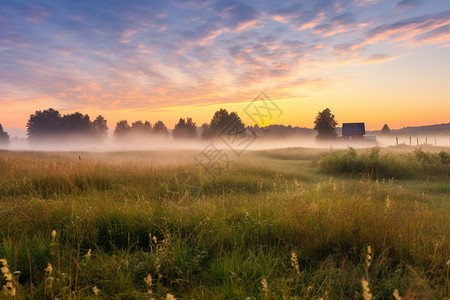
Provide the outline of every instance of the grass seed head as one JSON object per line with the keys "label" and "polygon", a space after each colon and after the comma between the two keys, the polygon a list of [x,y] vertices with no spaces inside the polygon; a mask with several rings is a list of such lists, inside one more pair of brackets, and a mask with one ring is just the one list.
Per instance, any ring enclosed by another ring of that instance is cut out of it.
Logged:
{"label": "grass seed head", "polygon": [[366,267],[369,268],[372,260],[372,252],[370,244],[369,246],[367,246],[366,262]]}
{"label": "grass seed head", "polygon": [[366,300],[371,300],[373,297],[370,291],[369,285],[368,281],[364,278],[362,278],[361,281],[363,292],[363,299]]}
{"label": "grass seed head", "polygon": [[152,277],[149,273],[146,278],[144,280],[145,284],[146,284],[148,289],[147,290],[148,294],[152,294],[151,285],[152,287]]}
{"label": "grass seed head", "polygon": [[100,292],[100,289],[95,286],[92,288],[93,293],[98,296]]}
{"label": "grass seed head", "polygon": [[261,282],[262,286],[262,287],[266,298],[268,295],[268,284],[266,278],[263,278]]}
{"label": "grass seed head", "polygon": [[298,261],[298,260],[297,256],[295,252],[292,252],[291,255],[291,266],[295,269],[298,274],[300,274],[299,266]]}
{"label": "grass seed head", "polygon": [[166,296],[166,300],[175,300],[176,299],[172,294],[168,293]]}
{"label": "grass seed head", "polygon": [[57,231],[56,230],[52,230],[51,237],[52,235],[52,241],[54,242],[56,238],[57,234]]}
{"label": "grass seed head", "polygon": [[402,299],[399,294],[398,289],[395,289],[393,293],[394,298],[397,300],[401,300]]}
{"label": "grass seed head", "polygon": [[91,249],[89,249],[86,255],[86,259],[89,260],[91,256]]}
{"label": "grass seed head", "polygon": [[50,276],[53,270],[53,268],[51,264],[52,263],[48,263],[48,265],[46,269],[44,269],[47,273],[48,271],[48,275]]}
{"label": "grass seed head", "polygon": [[0,263],[1,262],[3,266],[1,269],[1,271],[5,280],[6,280],[6,284],[3,286],[5,291],[11,295],[13,297],[17,296],[16,295],[16,288],[14,285],[13,280],[13,276],[10,271],[9,268],[8,263],[6,259],[0,259]]}

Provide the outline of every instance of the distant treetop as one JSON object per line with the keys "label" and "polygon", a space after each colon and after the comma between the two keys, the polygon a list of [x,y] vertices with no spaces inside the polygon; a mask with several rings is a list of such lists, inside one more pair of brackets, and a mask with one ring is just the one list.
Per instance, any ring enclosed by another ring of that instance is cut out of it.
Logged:
{"label": "distant treetop", "polygon": [[192,118],[188,118],[186,119],[180,118],[173,131],[172,134],[174,138],[193,138],[197,137],[197,130],[196,132],[197,127],[195,122],[193,122]]}
{"label": "distant treetop", "polygon": [[391,133],[391,130],[387,124],[383,124],[385,125],[382,127],[381,133],[383,134],[387,134]]}
{"label": "distant treetop", "polygon": [[246,130],[245,126],[236,112],[229,113],[226,109],[221,109],[216,111],[209,125],[207,124],[204,126],[202,125],[203,130],[202,137],[207,138],[212,138],[217,136],[221,134],[228,127],[232,126],[234,130],[238,130],[239,132],[243,132]]}
{"label": "distant treetop", "polygon": [[314,129],[317,130],[318,134],[317,138],[320,139],[325,139],[336,138],[337,136],[336,130],[335,130],[338,123],[335,119],[335,116],[330,112],[332,111],[328,108],[327,108],[321,112],[318,113],[314,122],[315,126]]}
{"label": "distant treetop", "polygon": [[0,147],[3,147],[8,145],[9,143],[9,137],[8,133],[4,131],[2,124],[0,124]]}

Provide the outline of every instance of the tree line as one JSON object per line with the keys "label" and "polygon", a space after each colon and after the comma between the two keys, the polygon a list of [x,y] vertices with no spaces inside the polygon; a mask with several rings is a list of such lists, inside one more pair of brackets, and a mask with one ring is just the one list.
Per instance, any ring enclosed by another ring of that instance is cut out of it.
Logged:
{"label": "tree line", "polygon": [[49,109],[41,111],[37,111],[33,114],[31,114],[26,126],[27,130],[28,139],[32,141],[51,138],[66,139],[71,138],[74,136],[80,136],[89,137],[93,139],[102,139],[106,137],[108,130],[107,121],[100,115],[93,121],[91,121],[89,115],[85,115],[79,112],[63,115],[58,111],[50,107]]}
{"label": "tree line", "polygon": [[[44,140],[48,138],[67,139],[75,136],[86,137],[100,141],[107,137],[108,133],[108,127],[107,122],[102,115],[98,115],[92,122],[89,115],[76,112],[69,114],[61,115],[59,111],[51,108],[41,111],[37,111],[29,117],[26,127],[29,141],[33,141]],[[180,118],[172,131],[172,137],[175,139],[190,139],[199,137],[210,139],[218,136],[232,124],[234,129],[244,134],[248,128],[253,131],[260,129],[256,124],[254,127],[246,127],[236,112],[229,112],[225,109],[220,109],[214,113],[210,123],[205,123],[199,127],[191,118]],[[163,121],[158,121],[152,124],[148,121],[135,121],[130,125],[127,120],[122,120],[116,123],[114,133],[114,137],[119,140],[129,138],[133,138],[145,136],[162,137],[169,137],[169,131]],[[338,123],[330,109],[326,108],[318,113],[314,122],[318,139],[333,139],[337,138],[336,127]],[[265,131],[273,134],[280,135],[296,132],[301,132],[306,133],[307,129],[296,128],[296,131],[290,126],[272,125],[265,128]],[[9,135],[3,129],[0,123],[0,146],[8,145],[9,141]],[[390,131],[389,126],[385,124],[381,132],[383,134],[388,134]]]}
{"label": "tree line", "polygon": [[[94,140],[101,140],[108,136],[108,128],[107,121],[100,115],[91,122],[90,115],[77,112],[63,115],[57,110],[50,108],[45,110],[40,110],[30,115],[26,125],[28,140],[32,142],[42,140],[52,139],[65,140],[75,136],[82,137],[88,137]],[[242,131],[246,131],[245,126],[236,112],[229,113],[226,109],[220,109],[214,113],[210,123],[204,123],[199,129],[192,118],[180,118],[172,131],[172,137],[175,139],[186,139],[199,137],[208,138],[213,138],[219,135],[231,123]],[[153,124],[148,121],[136,121],[129,124],[128,120],[122,120],[116,123],[113,135],[118,140],[123,139],[149,136],[150,137],[169,137],[169,131],[163,121],[158,121]],[[0,125],[0,138],[5,135],[9,138]]]}

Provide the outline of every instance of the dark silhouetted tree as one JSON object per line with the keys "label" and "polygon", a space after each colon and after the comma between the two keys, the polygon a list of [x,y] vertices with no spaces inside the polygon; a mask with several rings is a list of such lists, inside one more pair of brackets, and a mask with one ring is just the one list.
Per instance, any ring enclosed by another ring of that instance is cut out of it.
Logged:
{"label": "dark silhouetted tree", "polygon": [[197,136],[196,127],[197,129],[196,123],[192,121],[192,118],[187,118],[186,120],[182,118],[180,118],[179,122],[176,124],[172,134],[174,138],[194,138]]}
{"label": "dark silhouetted tree", "polygon": [[131,126],[131,131],[129,131],[133,134],[143,135],[144,134],[149,135],[153,133],[152,126],[150,122],[148,121],[143,122],[139,120],[140,121],[133,122]]}
{"label": "dark silhouetted tree", "polygon": [[132,123],[131,128],[132,132],[135,133],[143,133],[144,129],[144,123],[140,120],[138,121],[136,121]]}
{"label": "dark silhouetted tree", "polygon": [[84,115],[79,112],[76,112],[71,114],[67,114],[62,117],[60,121],[60,131],[66,135],[92,135],[94,132],[91,123],[89,115]]}
{"label": "dark silhouetted tree", "polygon": [[145,121],[143,127],[143,132],[146,134],[152,134],[153,132],[152,124],[148,121]]}
{"label": "dark silhouetted tree", "polygon": [[231,128],[229,129],[235,130],[240,133],[245,132],[245,126],[235,111],[230,113],[225,109],[221,109],[215,112],[208,127],[203,131],[202,137],[207,138],[212,138],[217,136],[221,134],[226,128]]}
{"label": "dark silhouetted tree", "polygon": [[57,134],[61,132],[60,124],[61,116],[59,111],[52,109],[54,108],[50,108],[42,111],[36,111],[32,116],[31,114],[26,126],[27,128],[27,133],[28,137],[32,140],[36,138],[44,137],[48,137]]}
{"label": "dark silhouetted tree", "polygon": [[0,147],[6,147],[9,143],[9,137],[8,133],[4,131],[2,124],[0,124]]}
{"label": "dark silhouetted tree", "polygon": [[321,112],[319,112],[314,122],[315,126],[314,128],[318,133],[317,138],[320,139],[332,139],[337,137],[337,135],[336,130],[335,130],[338,123],[335,119],[335,116],[330,112],[332,111],[328,108],[327,108]]}
{"label": "dark silhouetted tree", "polygon": [[385,125],[382,127],[381,133],[384,134],[390,134],[391,132],[391,130],[387,124],[383,124]]}
{"label": "dark silhouetted tree", "polygon": [[209,124],[207,123],[203,123],[199,128],[199,133],[202,137],[203,136],[205,132],[209,129]]}
{"label": "dark silhouetted tree", "polygon": [[92,127],[96,135],[100,138],[104,138],[107,136],[108,132],[107,120],[104,119],[103,116],[99,115],[92,123]]}
{"label": "dark silhouetted tree", "polygon": [[27,133],[31,142],[40,139],[44,141],[49,138],[64,141],[75,136],[79,137],[88,138],[92,141],[99,138],[106,137],[108,128],[106,120],[100,115],[92,123],[88,114],[85,115],[79,112],[67,114],[63,116],[56,110],[51,108],[41,111],[37,111],[31,115],[27,123]]}
{"label": "dark silhouetted tree", "polygon": [[154,133],[161,136],[168,135],[168,131],[166,126],[162,121],[158,121],[153,125],[153,129]]}
{"label": "dark silhouetted tree", "polygon": [[127,120],[122,120],[118,122],[117,121],[116,127],[114,132],[114,136],[118,138],[121,138],[125,136],[130,133],[131,129],[131,128],[129,125]]}

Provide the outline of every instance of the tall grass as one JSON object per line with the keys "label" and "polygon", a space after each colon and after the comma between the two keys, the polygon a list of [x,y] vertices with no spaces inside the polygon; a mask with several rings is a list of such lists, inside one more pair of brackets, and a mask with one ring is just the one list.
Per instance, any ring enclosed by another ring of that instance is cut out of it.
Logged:
{"label": "tall grass", "polygon": [[[344,179],[322,176],[316,181],[298,179],[294,175],[238,163],[231,170],[213,178],[204,177],[200,169],[194,165],[155,167],[150,163],[108,163],[106,158],[80,161],[67,157],[41,154],[34,157],[4,152],[0,157],[0,204],[0,257],[7,260],[14,277],[18,298],[61,299],[99,297],[103,298],[164,299],[169,293],[178,298],[223,299],[254,297],[258,299],[302,298],[313,299],[360,298],[363,294],[361,279],[368,272],[370,292],[378,299],[390,298],[396,288],[401,296],[441,299],[449,295],[448,260],[450,256],[450,229],[447,225],[450,214],[449,194],[428,192],[425,185],[410,190],[393,180]],[[196,185],[172,184],[174,176],[182,177],[186,172],[195,175]],[[372,246],[371,268],[366,269],[366,248]],[[11,297],[4,290],[0,297]],[[150,286],[146,280],[149,274],[152,279]],[[0,279],[0,285],[7,285],[6,280]]]}
{"label": "tall grass", "polygon": [[388,178],[404,179],[413,178],[422,179],[427,177],[440,176],[450,176],[450,153],[442,151],[439,153],[428,153],[417,148],[413,153],[391,154],[393,153],[380,154],[380,148],[373,148],[364,152],[357,152],[354,148],[349,148],[348,152],[336,152],[320,159],[318,164],[320,169],[325,172],[333,174],[363,174],[378,178]]}

